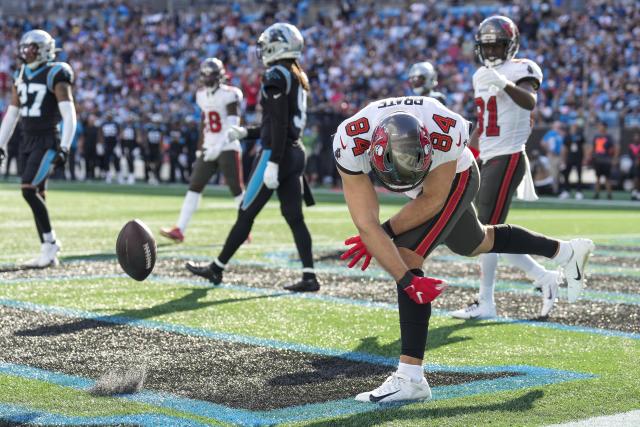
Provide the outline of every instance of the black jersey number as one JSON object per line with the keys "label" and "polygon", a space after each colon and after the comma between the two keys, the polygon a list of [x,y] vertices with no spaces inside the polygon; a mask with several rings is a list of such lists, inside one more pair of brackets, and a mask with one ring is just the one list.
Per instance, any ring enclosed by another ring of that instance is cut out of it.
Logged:
{"label": "black jersey number", "polygon": [[[18,85],[17,89],[21,106],[21,117],[41,117],[41,108],[47,89],[46,85],[39,83],[22,83]],[[30,106],[29,104],[29,94],[35,94]]]}

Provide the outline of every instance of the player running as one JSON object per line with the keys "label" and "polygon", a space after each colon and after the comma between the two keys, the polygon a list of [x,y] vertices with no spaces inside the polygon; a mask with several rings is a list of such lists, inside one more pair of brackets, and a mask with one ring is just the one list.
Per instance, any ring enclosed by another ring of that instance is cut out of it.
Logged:
{"label": "player running", "polygon": [[[476,201],[478,216],[482,224],[493,225],[505,223],[512,197],[522,182],[522,199],[537,200],[525,148],[525,144],[532,130],[532,110],[536,107],[537,93],[543,77],[540,67],[533,61],[526,59],[514,59],[519,47],[519,31],[509,18],[502,16],[493,16],[484,20],[480,25],[476,35],[476,54],[483,65],[474,73],[473,82],[477,112],[477,126],[471,139],[471,146],[479,150],[479,162],[481,174],[480,187]],[[497,253],[488,253],[480,256],[481,275],[479,298],[464,308],[452,313],[453,317],[464,319],[486,319],[496,317],[496,307],[494,299],[494,286],[498,257]],[[540,314],[545,317],[550,313],[557,297],[560,277],[557,271],[548,271],[527,254],[505,254],[504,258],[523,271],[536,287],[541,288],[543,302]]]}
{"label": "player running", "polygon": [[216,58],[207,58],[200,64],[200,79],[202,86],[196,93],[196,103],[202,112],[198,148],[202,152],[197,157],[190,180],[189,189],[185,197],[177,224],[171,228],[161,228],[160,234],[178,243],[183,242],[186,229],[201,200],[204,188],[214,174],[221,171],[237,205],[241,202],[244,192],[242,164],[240,157],[241,153],[241,146],[238,138],[229,138],[227,133],[232,126],[238,126],[240,122],[240,104],[243,98],[242,92],[239,88],[225,84],[226,80],[226,73],[222,61]]}
{"label": "player running", "polygon": [[[76,130],[76,113],[73,101],[72,88],[74,77],[71,67],[67,63],[54,61],[56,53],[55,40],[44,30],[31,30],[23,35],[19,44],[19,56],[23,63],[19,71],[15,72],[11,99],[0,128],[0,162],[4,154],[4,150],[20,118],[24,135],[20,146],[19,159],[22,195],[32,210],[41,244],[40,255],[22,266],[30,268],[44,268],[58,264],[57,254],[61,249],[61,244],[52,228],[45,199],[46,184],[51,164],[64,165]],[[62,120],[63,124],[61,138],[56,126]]]}
{"label": "player running", "polygon": [[233,127],[229,133],[232,139],[261,138],[264,149],[252,174],[239,210],[237,219],[227,238],[221,253],[210,264],[198,265],[188,262],[186,268],[193,273],[206,278],[215,284],[220,284],[227,263],[249,235],[255,218],[276,190],[280,202],[281,212],[292,232],[303,267],[302,281],[284,287],[292,291],[316,291],[320,288],[314,272],[311,237],[303,218],[302,205],[303,194],[302,179],[305,162],[305,153],[300,141],[306,121],[306,101],[309,90],[308,80],[298,62],[303,50],[303,37],[295,26],[285,23],[276,23],[267,28],[258,39],[258,51],[263,63],[267,68],[262,80],[261,103],[263,110],[262,125],[256,128]]}
{"label": "player running", "polygon": [[[402,349],[398,370],[375,390],[358,394],[357,400],[371,402],[386,402],[429,399],[432,395],[422,368],[432,301],[447,287],[441,280],[425,277],[421,268],[426,257],[442,242],[455,253],[466,256],[474,256],[484,253],[531,253],[549,258],[562,267],[568,277],[571,297],[577,298],[584,283],[584,267],[594,244],[588,239],[574,239],[569,242],[549,238],[515,225],[483,225],[479,222],[473,202],[480,185],[480,175],[472,153],[466,147],[469,137],[469,123],[434,99],[425,97],[402,97],[384,99],[372,103],[340,125],[333,142],[335,160],[343,181],[344,195],[353,221],[360,234],[344,242],[354,246],[342,255],[343,259],[353,257],[348,267],[352,267],[364,257],[362,269],[367,267],[372,256],[393,278],[397,284]],[[379,218],[379,202],[368,172],[373,173],[390,191],[403,192],[413,199],[381,225]]]}

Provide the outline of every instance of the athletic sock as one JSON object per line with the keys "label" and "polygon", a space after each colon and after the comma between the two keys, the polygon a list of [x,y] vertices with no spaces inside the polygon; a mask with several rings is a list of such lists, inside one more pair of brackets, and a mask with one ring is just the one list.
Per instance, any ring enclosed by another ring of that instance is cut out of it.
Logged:
{"label": "athletic sock", "polygon": [[535,282],[543,277],[547,272],[545,268],[533,259],[530,255],[522,254],[503,254],[502,256],[510,263],[524,272],[529,279]]}
{"label": "athletic sock", "polygon": [[494,242],[493,246],[489,252],[494,253],[527,254],[538,255],[553,259],[558,251],[560,243],[558,240],[549,238],[545,236],[516,225],[506,224],[500,224],[492,226],[494,233]]}
{"label": "athletic sock", "polygon": [[213,262],[210,265],[211,269],[215,271],[220,272],[224,270],[226,266],[226,264],[222,263],[218,258],[214,258]]}
{"label": "athletic sock", "polygon": [[[401,287],[397,284],[397,295],[401,336],[401,354],[407,356],[422,360],[424,356],[428,332],[428,328],[431,311],[431,303],[425,304],[416,304]],[[419,269],[412,269],[411,272],[415,275],[423,277],[424,273]]]}
{"label": "athletic sock", "polygon": [[560,241],[557,253],[552,259],[561,266],[565,266],[573,255],[573,250],[570,243],[565,241]]}
{"label": "athletic sock", "polygon": [[48,243],[55,243],[56,241],[56,237],[55,232],[52,228],[51,231],[47,233],[44,233],[42,234],[43,242]]}
{"label": "athletic sock", "polygon": [[412,380],[410,381],[417,383],[421,382],[423,377],[424,377],[424,373],[422,365],[416,365],[399,362],[397,372],[407,376]]}
{"label": "athletic sock", "polygon": [[186,230],[186,228],[196,210],[197,210],[202,196],[201,193],[196,192],[192,191],[188,191],[185,196],[177,224],[177,226],[183,234]]}
{"label": "athletic sock", "polygon": [[494,299],[494,292],[496,269],[497,269],[498,255],[494,253],[488,253],[480,255],[481,275],[479,295],[479,299],[484,302],[495,304]]}

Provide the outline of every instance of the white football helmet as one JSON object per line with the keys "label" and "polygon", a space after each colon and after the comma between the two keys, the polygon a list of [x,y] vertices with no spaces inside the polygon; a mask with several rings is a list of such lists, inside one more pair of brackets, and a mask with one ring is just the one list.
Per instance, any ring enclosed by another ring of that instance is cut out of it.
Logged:
{"label": "white football helmet", "polygon": [[417,95],[428,95],[438,83],[437,78],[437,73],[433,65],[429,62],[424,62],[413,64],[409,70],[408,77],[408,81],[413,92]]}
{"label": "white football helmet", "polygon": [[35,59],[27,64],[31,67],[34,67],[46,62],[53,61],[56,55],[55,39],[47,32],[43,30],[38,29],[29,31],[23,35],[19,43],[19,56],[26,62],[33,44],[37,47],[37,52],[35,52]]}
{"label": "white football helmet", "polygon": [[258,39],[258,47],[257,54],[265,66],[269,66],[276,61],[282,59],[296,59],[300,58],[304,45],[304,41],[300,32],[294,25],[286,23],[275,23],[269,27],[262,33]]}

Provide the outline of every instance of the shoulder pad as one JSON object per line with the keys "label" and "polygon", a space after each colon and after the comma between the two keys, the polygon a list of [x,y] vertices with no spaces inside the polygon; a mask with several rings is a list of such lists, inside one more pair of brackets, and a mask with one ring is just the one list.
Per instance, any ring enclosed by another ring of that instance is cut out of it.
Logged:
{"label": "shoulder pad", "polygon": [[263,87],[276,87],[280,89],[285,91],[286,94],[288,94],[291,88],[292,80],[291,74],[289,70],[285,67],[281,65],[276,65],[269,68],[265,73],[263,80]]}
{"label": "shoulder pad", "polygon": [[59,82],[66,82],[73,85],[74,78],[74,74],[69,64],[62,62],[53,62],[48,64],[50,68],[47,75],[47,86],[50,91],[53,91],[55,84]]}

